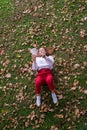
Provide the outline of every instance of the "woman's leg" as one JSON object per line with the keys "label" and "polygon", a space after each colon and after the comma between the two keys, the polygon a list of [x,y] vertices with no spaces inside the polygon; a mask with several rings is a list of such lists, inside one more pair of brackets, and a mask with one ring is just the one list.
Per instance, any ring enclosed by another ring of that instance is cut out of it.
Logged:
{"label": "woman's leg", "polygon": [[53,75],[51,73],[49,74],[45,77],[46,84],[47,83],[49,88],[51,91],[53,101],[56,105],[58,102],[58,101],[57,97],[55,93],[55,88],[53,79]]}
{"label": "woman's leg", "polygon": [[43,84],[43,78],[41,76],[37,76],[35,82],[36,94],[36,95],[40,95],[41,87]]}
{"label": "woman's leg", "polygon": [[37,76],[36,79],[35,83],[36,93],[36,105],[39,107],[41,104],[41,98],[40,94],[41,90],[41,86],[43,85],[43,80],[41,76]]}
{"label": "woman's leg", "polygon": [[50,72],[46,77],[45,75],[45,82],[46,82],[48,86],[52,93],[53,91],[54,93],[55,86],[54,85],[53,76]]}

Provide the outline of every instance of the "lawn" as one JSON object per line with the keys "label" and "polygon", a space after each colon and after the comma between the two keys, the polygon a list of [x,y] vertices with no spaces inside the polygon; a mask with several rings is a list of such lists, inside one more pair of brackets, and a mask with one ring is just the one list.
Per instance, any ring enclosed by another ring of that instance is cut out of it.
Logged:
{"label": "lawn", "polygon": [[[0,0],[0,130],[53,130],[87,130],[87,2],[83,0],[77,0],[79,1],[71,0],[24,0]],[[50,92],[47,86],[42,87],[42,104],[40,108],[35,107],[35,91],[34,84],[35,72],[33,72],[31,68],[32,64],[31,55],[29,52],[29,48],[37,47],[38,48],[42,46],[49,47],[53,47],[55,50],[54,57],[55,55],[55,66],[53,71],[55,78],[54,80],[56,88],[56,92],[59,99],[59,106],[54,105],[52,101]]]}

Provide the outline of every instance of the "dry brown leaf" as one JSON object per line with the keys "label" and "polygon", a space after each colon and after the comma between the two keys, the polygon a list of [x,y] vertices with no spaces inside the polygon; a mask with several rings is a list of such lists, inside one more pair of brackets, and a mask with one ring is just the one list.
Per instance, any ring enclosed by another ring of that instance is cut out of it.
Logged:
{"label": "dry brown leaf", "polygon": [[0,74],[3,74],[3,69],[0,69]]}
{"label": "dry brown leaf", "polygon": [[33,105],[32,103],[29,108],[33,110],[35,107],[34,103]]}
{"label": "dry brown leaf", "polygon": [[32,121],[33,120],[34,120],[36,116],[34,111],[32,111],[30,115],[32,116],[30,117]]}
{"label": "dry brown leaf", "polygon": [[54,117],[62,119],[63,118],[64,118],[63,114],[56,114]]}
{"label": "dry brown leaf", "polygon": [[40,119],[39,122],[41,124],[45,123],[44,122],[44,119]]}
{"label": "dry brown leaf", "polygon": [[85,45],[84,46],[84,51],[87,52],[87,44]]}
{"label": "dry brown leaf", "polygon": [[35,125],[39,124],[38,123],[38,120],[35,120]]}
{"label": "dry brown leaf", "polygon": [[40,127],[40,125],[35,125],[33,128],[39,129]]}
{"label": "dry brown leaf", "polygon": [[47,106],[46,108],[44,108],[43,112],[47,112],[48,110]]}
{"label": "dry brown leaf", "polygon": [[60,99],[63,99],[63,95],[61,94],[62,95],[58,95],[59,100]]}
{"label": "dry brown leaf", "polygon": [[71,130],[73,128],[70,126],[66,129]]}
{"label": "dry brown leaf", "polygon": [[22,12],[25,14],[30,13],[32,12],[30,11],[32,10],[28,9]]}
{"label": "dry brown leaf", "polygon": [[55,129],[56,130],[58,130],[57,126]]}
{"label": "dry brown leaf", "polygon": [[57,130],[59,129],[55,126],[51,126],[50,130]]}
{"label": "dry brown leaf", "polygon": [[73,83],[73,87],[75,87],[79,85],[79,81],[75,79]]}
{"label": "dry brown leaf", "polygon": [[46,106],[46,104],[42,103],[41,109],[44,109]]}
{"label": "dry brown leaf", "polygon": [[76,90],[77,87],[72,87],[71,90]]}
{"label": "dry brown leaf", "polygon": [[1,110],[1,112],[4,116],[5,115],[8,113],[8,110]]}
{"label": "dry brown leaf", "polygon": [[87,94],[87,90],[84,90],[83,93],[86,94]]}
{"label": "dry brown leaf", "polygon": [[4,67],[8,67],[7,66],[10,62],[10,60],[8,58],[3,64]]}
{"label": "dry brown leaf", "polygon": [[86,68],[87,66],[87,62],[85,62],[87,61],[83,62],[83,64]]}
{"label": "dry brown leaf", "polygon": [[29,122],[25,122],[25,127],[28,127],[29,126]]}
{"label": "dry brown leaf", "polygon": [[7,78],[11,78],[11,74],[9,73],[4,76]]}
{"label": "dry brown leaf", "polygon": [[53,112],[54,110],[55,109],[49,108],[48,107],[48,111]]}
{"label": "dry brown leaf", "polygon": [[0,55],[4,55],[5,53],[5,51],[3,47],[1,50],[0,48]]}
{"label": "dry brown leaf", "polygon": [[28,114],[27,119],[30,119],[31,115],[29,115]]}
{"label": "dry brown leaf", "polygon": [[75,115],[78,119],[80,116],[80,112],[78,108],[76,108],[75,111]]}
{"label": "dry brown leaf", "polygon": [[59,74],[63,74],[63,71],[59,71]]}
{"label": "dry brown leaf", "polygon": [[86,34],[86,30],[82,29],[80,32],[80,36],[83,38]]}
{"label": "dry brown leaf", "polygon": [[87,85],[87,80],[86,83]]}
{"label": "dry brown leaf", "polygon": [[75,64],[74,67],[74,69],[76,69],[80,67],[80,65],[79,64]]}
{"label": "dry brown leaf", "polygon": [[51,129],[49,130],[54,130],[56,126],[51,126]]}
{"label": "dry brown leaf", "polygon": [[45,114],[41,114],[40,118],[44,119],[45,118]]}

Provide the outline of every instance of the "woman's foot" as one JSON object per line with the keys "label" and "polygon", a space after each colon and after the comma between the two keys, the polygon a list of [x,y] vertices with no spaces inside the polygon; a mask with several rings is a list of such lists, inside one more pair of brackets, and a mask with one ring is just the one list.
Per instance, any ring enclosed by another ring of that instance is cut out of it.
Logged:
{"label": "woman's foot", "polygon": [[36,103],[37,107],[40,107],[41,103],[41,96],[39,94],[36,98]]}
{"label": "woman's foot", "polygon": [[52,93],[52,97],[53,101],[54,104],[58,104],[58,100],[56,94],[54,93]]}

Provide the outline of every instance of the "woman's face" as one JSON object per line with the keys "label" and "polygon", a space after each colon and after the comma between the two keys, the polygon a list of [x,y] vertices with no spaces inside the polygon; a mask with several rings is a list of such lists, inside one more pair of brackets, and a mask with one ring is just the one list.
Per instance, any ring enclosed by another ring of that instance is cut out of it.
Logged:
{"label": "woman's face", "polygon": [[46,52],[44,48],[40,48],[39,51],[39,55],[41,56],[45,56],[46,54]]}

